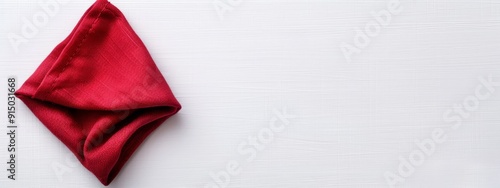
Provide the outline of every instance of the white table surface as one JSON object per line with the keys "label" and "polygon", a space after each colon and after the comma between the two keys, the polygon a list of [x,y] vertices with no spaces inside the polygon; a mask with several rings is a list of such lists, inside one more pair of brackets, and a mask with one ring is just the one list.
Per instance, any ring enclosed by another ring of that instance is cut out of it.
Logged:
{"label": "white table surface", "polygon": [[[179,113],[168,120],[145,141],[109,187],[116,188],[154,187],[179,188],[201,187],[218,184],[210,174],[227,173],[226,164],[239,163],[238,173],[229,175],[230,179],[219,183],[220,187],[244,188],[281,187],[390,187],[384,174],[392,173],[401,177],[395,187],[426,188],[500,187],[500,85],[483,100],[478,100],[477,109],[472,109],[477,89],[491,75],[496,82],[500,82],[500,3],[496,0],[401,0],[399,14],[392,15],[390,23],[380,28],[367,45],[351,56],[351,62],[347,61],[341,49],[343,43],[353,45],[357,28],[362,29],[376,20],[370,13],[386,10],[391,0],[245,0],[230,2],[226,0],[147,0],[143,1],[113,0],[113,4],[119,8],[142,39],[183,107]],[[34,15],[48,14],[36,0],[5,1],[0,2],[0,35],[2,46],[0,57],[0,99],[0,171],[0,187],[48,187],[74,188],[103,187],[97,179],[79,163],[66,147],[47,130],[22,102],[18,103],[17,173],[15,182],[6,178],[8,137],[6,133],[7,77],[13,74],[21,85],[54,47],[68,35],[84,12],[94,2],[90,0],[67,0],[56,3],[59,9],[47,17],[47,23],[37,26],[37,32],[16,48],[11,45],[8,38],[13,34],[22,35],[23,20],[32,20]],[[412,174],[400,174],[399,165],[423,152],[414,141],[438,138],[433,151],[415,164]],[[274,132],[270,141],[256,147],[248,145],[248,139],[269,130],[270,122],[284,123],[283,130]],[[458,116],[453,107],[464,102],[470,102],[466,117]],[[459,118],[461,126],[453,128],[454,123],[443,116]],[[228,11],[218,12],[220,5],[227,5]],[[239,145],[245,152],[255,151],[256,156],[238,150]],[[278,118],[286,110],[287,118]]]}

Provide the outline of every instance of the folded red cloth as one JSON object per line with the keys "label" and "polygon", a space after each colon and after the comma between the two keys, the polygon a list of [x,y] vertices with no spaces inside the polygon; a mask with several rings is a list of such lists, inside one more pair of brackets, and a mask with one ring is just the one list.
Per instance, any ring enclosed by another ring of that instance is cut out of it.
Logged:
{"label": "folded red cloth", "polygon": [[104,185],[108,185],[116,176],[129,158],[146,137],[168,118],[178,112],[181,108],[162,75],[156,66],[145,46],[130,26],[121,12],[106,0],[98,0],[87,10],[70,35],[55,48],[15,94],[21,99],[40,121],[72,151],[84,166],[94,174]]}

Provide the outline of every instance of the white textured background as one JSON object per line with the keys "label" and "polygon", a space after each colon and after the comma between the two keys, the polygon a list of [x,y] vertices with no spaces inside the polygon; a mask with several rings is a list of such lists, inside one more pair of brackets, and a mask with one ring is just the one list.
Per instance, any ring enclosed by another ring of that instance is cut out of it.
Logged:
{"label": "white textured background", "polygon": [[[478,109],[468,112],[459,129],[451,129],[452,123],[444,121],[443,114],[474,95],[481,83],[478,78],[492,76],[500,82],[500,3],[496,0],[441,0],[401,1],[402,13],[393,16],[390,24],[382,29],[359,54],[353,54],[351,63],[347,62],[340,49],[342,42],[353,44],[356,28],[362,28],[374,19],[369,12],[385,10],[390,0],[244,0],[239,4],[230,5],[232,9],[219,16],[214,6],[220,0],[147,0],[143,1],[113,0],[113,4],[123,12],[134,29],[143,40],[184,108],[165,123],[145,141],[109,187],[116,188],[154,187],[179,188],[202,187],[215,183],[209,174],[224,170],[227,163],[234,160],[240,163],[240,173],[231,177],[228,187],[241,188],[280,187],[389,187],[383,175],[387,172],[398,174],[399,157],[407,158],[419,149],[413,141],[432,138],[431,133],[437,130],[445,130],[447,141],[436,145],[434,152],[396,187],[453,188],[500,187],[500,86],[488,98],[480,101]],[[15,50],[8,41],[9,32],[20,35],[23,19],[32,20],[32,16],[44,11],[36,0],[9,1],[1,0],[0,5],[0,97],[0,161],[0,187],[84,188],[102,186],[94,176],[79,164],[73,156],[34,116],[23,103],[19,102],[18,172],[16,182],[7,179],[6,95],[7,76],[16,75],[21,85],[54,47],[67,36],[84,12],[94,2],[90,0],[73,0],[58,3],[59,9],[45,24],[38,27],[38,32]],[[275,111],[285,110],[292,116],[283,131],[275,133],[271,141],[251,159],[237,150],[238,146],[265,129],[276,116]],[[65,170],[58,174],[57,168]]]}

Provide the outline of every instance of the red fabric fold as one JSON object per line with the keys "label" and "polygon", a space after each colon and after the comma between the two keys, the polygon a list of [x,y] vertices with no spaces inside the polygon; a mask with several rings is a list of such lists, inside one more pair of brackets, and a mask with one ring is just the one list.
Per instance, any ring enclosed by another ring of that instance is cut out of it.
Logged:
{"label": "red fabric fold", "polygon": [[178,112],[181,108],[162,75],[156,66],[145,46],[130,26],[121,12],[106,0],[98,0],[87,10],[69,36],[59,44],[55,48],[15,94],[21,99],[40,121],[71,150],[84,166],[90,171],[105,185],[111,183],[125,163],[145,138],[168,118]]}

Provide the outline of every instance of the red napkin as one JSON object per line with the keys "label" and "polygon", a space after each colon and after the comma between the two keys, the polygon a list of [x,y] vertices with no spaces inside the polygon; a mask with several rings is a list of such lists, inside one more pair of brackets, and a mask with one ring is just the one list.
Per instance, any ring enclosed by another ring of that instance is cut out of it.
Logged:
{"label": "red napkin", "polygon": [[156,66],[145,46],[130,26],[121,12],[114,6],[105,0],[98,0],[88,9],[69,36],[54,49],[31,76],[16,93],[17,97],[21,99],[40,121],[73,152],[83,165],[94,174],[104,185],[108,185],[116,176],[122,167],[145,138],[168,118],[178,112],[181,108],[162,75]]}

